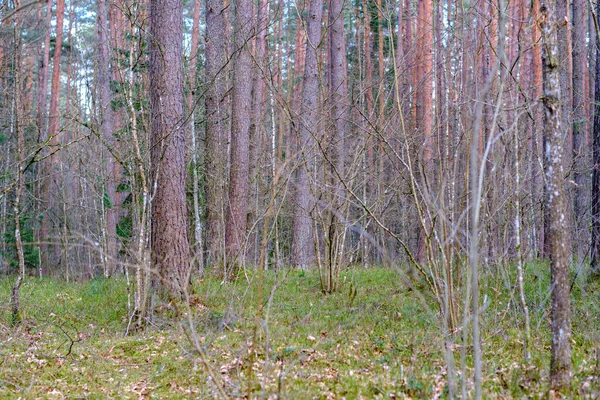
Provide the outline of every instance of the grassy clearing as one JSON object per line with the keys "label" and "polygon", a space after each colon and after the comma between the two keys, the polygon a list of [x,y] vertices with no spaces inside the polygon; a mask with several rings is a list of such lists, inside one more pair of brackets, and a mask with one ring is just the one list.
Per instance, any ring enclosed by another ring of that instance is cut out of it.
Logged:
{"label": "grassy clearing", "polygon": [[[383,269],[344,271],[340,292],[326,296],[320,292],[318,274],[294,271],[278,275],[269,272],[265,279],[265,316],[256,346],[252,347],[256,293],[251,275],[226,285],[210,278],[194,283],[198,296],[192,309],[201,341],[208,355],[207,361],[230,397],[242,397],[251,391],[251,397],[296,399],[357,398],[444,398],[447,390],[443,345],[435,302],[403,286],[396,271]],[[179,325],[168,318],[165,311],[157,316],[155,326],[142,333],[124,334],[127,323],[127,289],[124,281],[99,279],[79,284],[31,278],[25,281],[22,291],[23,323],[17,328],[10,328],[9,296],[12,279],[0,281],[0,398],[146,398],[211,398],[215,396],[214,385]],[[521,330],[521,317],[513,272],[507,268],[489,269],[482,288],[486,308],[482,316],[484,363],[484,391],[486,398],[545,397],[550,349],[549,318],[548,268],[542,264],[529,264],[527,268],[527,295],[532,315],[532,359],[530,364],[524,364]],[[577,397],[600,398],[600,287],[597,283],[586,285],[581,281],[574,285],[574,390]],[[460,370],[461,341],[457,338],[455,357]],[[467,373],[471,375],[470,360],[467,356]]]}

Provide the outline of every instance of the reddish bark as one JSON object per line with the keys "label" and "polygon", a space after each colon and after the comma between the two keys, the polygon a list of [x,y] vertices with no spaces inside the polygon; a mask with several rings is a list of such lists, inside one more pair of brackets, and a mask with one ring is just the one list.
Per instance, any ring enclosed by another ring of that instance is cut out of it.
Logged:
{"label": "reddish bark", "polygon": [[228,214],[226,224],[226,233],[225,238],[228,266],[238,265],[245,262],[245,250],[249,181],[249,132],[251,117],[252,91],[252,59],[249,46],[253,31],[252,22],[252,0],[240,0],[235,3],[235,53],[232,98],[231,143],[231,159]]}
{"label": "reddish bark", "polygon": [[152,83],[150,87],[151,125],[151,171],[155,189],[152,202],[151,233],[151,249],[152,265],[159,275],[161,285],[177,298],[185,298],[189,285],[190,255],[188,237],[188,225],[186,195],[185,143],[183,120],[183,66],[182,62],[183,24],[183,0],[157,0],[150,3],[149,76]]}
{"label": "reddish bark", "polygon": [[[415,101],[415,110],[417,132],[422,139],[422,161],[424,178],[421,183],[424,190],[428,190],[428,180],[433,178],[432,174],[433,168],[433,105],[432,101],[433,95],[432,75],[433,65],[432,49],[433,45],[433,0],[428,0],[418,1],[417,37],[415,77],[416,82]],[[430,220],[423,221],[424,226],[420,232],[417,256],[418,262],[424,262],[426,258],[426,243],[430,228]]]}

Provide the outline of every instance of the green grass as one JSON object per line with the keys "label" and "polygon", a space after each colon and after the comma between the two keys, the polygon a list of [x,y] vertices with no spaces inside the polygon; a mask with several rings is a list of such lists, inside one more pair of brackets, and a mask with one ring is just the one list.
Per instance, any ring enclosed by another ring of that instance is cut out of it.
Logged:
{"label": "green grass", "polygon": [[[293,271],[282,274],[266,273],[264,285],[264,312],[256,346],[252,346],[257,296],[255,283],[251,272],[228,285],[210,277],[193,283],[198,299],[192,307],[199,339],[206,352],[208,364],[229,397],[243,397],[250,389],[252,397],[296,399],[360,398],[429,398],[446,396],[446,367],[437,306],[432,296],[423,296],[404,286],[397,272],[386,269],[354,270],[343,271],[339,292],[329,295],[320,293],[318,274]],[[47,279],[28,278],[22,286],[22,323],[15,328],[10,325],[9,296],[13,279],[3,278],[0,283],[0,398],[214,398],[216,391],[205,366],[190,344],[178,322],[168,318],[165,311],[157,314],[151,327],[140,333],[131,332],[126,338],[128,293],[125,280],[97,279],[83,283],[68,283]],[[542,398],[546,396],[550,352],[548,266],[534,262],[526,267],[526,291],[532,319],[531,363],[523,360],[522,321],[513,266],[486,269],[482,280],[482,297],[485,301],[482,323],[484,362],[484,392],[486,398]],[[596,282],[587,284],[579,277],[573,289],[574,397],[598,398],[600,393],[600,285]],[[463,342],[458,332],[453,347],[458,371]],[[472,377],[470,346],[467,342],[466,373]]]}

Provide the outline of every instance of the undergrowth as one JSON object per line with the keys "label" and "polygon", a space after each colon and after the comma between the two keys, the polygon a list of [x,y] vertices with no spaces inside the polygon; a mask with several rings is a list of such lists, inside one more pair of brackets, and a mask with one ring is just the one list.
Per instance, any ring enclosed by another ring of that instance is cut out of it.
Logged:
{"label": "undergrowth", "polygon": [[[28,278],[22,286],[22,323],[14,328],[10,324],[9,296],[13,279],[0,279],[0,398],[211,398],[216,396],[215,384],[222,385],[227,396],[236,397],[299,399],[324,398],[445,398],[447,393],[443,343],[435,299],[403,285],[398,272],[389,268],[343,270],[339,292],[328,295],[321,294],[318,273],[298,271],[265,274],[263,315],[255,337],[256,285],[251,270],[228,285],[210,277],[194,282],[193,320],[207,358],[206,363],[218,379],[217,384],[209,378],[206,367],[177,322],[158,309],[151,325],[144,332],[130,332],[126,337],[128,294],[125,281],[118,279],[97,279],[82,283],[69,283],[48,279]],[[522,317],[513,267],[487,268],[482,279],[482,324],[484,379],[483,385],[485,398],[545,398],[550,354],[549,311],[550,304],[548,267],[541,262],[526,265],[526,293],[532,319],[531,362],[525,362],[523,355]],[[600,398],[600,283],[586,281],[581,273],[573,283],[573,325],[574,397]],[[459,375],[472,376],[469,345],[464,349],[458,332],[453,347]],[[467,354],[465,372],[460,365],[461,350]]]}

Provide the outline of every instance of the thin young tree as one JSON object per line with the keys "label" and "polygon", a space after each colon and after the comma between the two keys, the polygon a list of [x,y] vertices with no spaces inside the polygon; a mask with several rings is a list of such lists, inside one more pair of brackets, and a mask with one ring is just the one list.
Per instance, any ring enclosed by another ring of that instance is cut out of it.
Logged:
{"label": "thin young tree", "polygon": [[191,46],[188,64],[187,79],[188,89],[186,101],[187,112],[189,115],[189,128],[191,141],[188,147],[188,156],[191,160],[192,178],[192,194],[193,198],[192,207],[192,212],[194,219],[193,229],[194,235],[194,264],[198,265],[197,271],[202,274],[204,266],[202,231],[202,224],[200,212],[199,196],[198,155],[197,147],[195,91],[197,82],[197,76],[199,64],[198,59],[198,50],[200,35],[200,13],[201,7],[200,0],[194,0],[192,33],[191,38]]}
{"label": "thin young tree", "polygon": [[157,0],[150,3],[149,75],[150,81],[151,135],[151,172],[154,189],[152,203],[151,230],[151,251],[152,265],[158,275],[163,286],[176,298],[184,298],[190,282],[190,252],[188,238],[188,221],[186,196],[185,142],[183,120],[183,25],[183,0]]}

